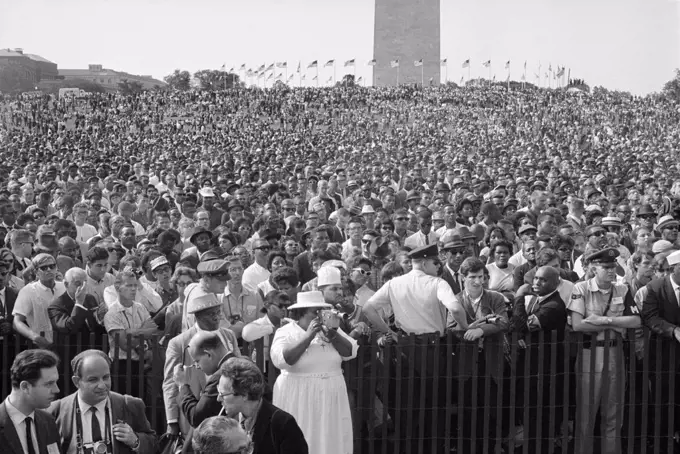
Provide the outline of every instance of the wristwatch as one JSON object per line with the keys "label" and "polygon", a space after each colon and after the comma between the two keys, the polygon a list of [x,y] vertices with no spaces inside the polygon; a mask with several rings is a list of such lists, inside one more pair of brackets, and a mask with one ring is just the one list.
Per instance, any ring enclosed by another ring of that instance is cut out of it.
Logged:
{"label": "wristwatch", "polygon": [[140,440],[139,436],[135,434],[137,436],[137,440],[133,446],[131,447],[132,451],[137,452],[139,451],[140,445]]}
{"label": "wristwatch", "polygon": [[612,319],[611,317],[607,317],[606,322],[608,323],[606,324],[610,324],[612,323]]}

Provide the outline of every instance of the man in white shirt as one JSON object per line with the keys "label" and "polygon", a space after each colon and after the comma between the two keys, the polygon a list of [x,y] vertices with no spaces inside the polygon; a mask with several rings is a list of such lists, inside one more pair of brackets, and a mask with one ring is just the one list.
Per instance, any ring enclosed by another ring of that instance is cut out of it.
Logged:
{"label": "man in white shirt", "polygon": [[253,254],[256,261],[246,269],[243,274],[242,281],[242,286],[252,292],[257,292],[258,284],[267,280],[271,274],[267,267],[268,263],[267,262],[269,252],[271,251],[271,247],[268,241],[264,239],[258,239],[253,241]]}
{"label": "man in white shirt", "polygon": [[51,302],[65,292],[64,282],[56,282],[57,267],[54,257],[46,253],[42,253],[33,258],[32,263],[37,275],[37,281],[28,284],[20,290],[13,311],[13,324],[16,331],[40,348],[48,348],[52,345],[53,333],[47,309]]}
{"label": "man in white shirt", "polygon": [[419,231],[404,240],[404,246],[414,249],[438,243],[437,242],[439,237],[432,229],[432,212],[428,210],[423,210],[418,213],[418,221]]}

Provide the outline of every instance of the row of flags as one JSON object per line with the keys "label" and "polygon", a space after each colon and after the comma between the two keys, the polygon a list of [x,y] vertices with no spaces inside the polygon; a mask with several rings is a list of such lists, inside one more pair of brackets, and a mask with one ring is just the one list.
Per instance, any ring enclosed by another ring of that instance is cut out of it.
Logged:
{"label": "row of flags", "polygon": [[[276,68],[281,69],[288,69],[288,62],[276,62],[267,66],[263,64],[256,70],[247,70],[244,63],[238,69],[238,71],[252,71],[257,73],[270,71]],[[565,67],[557,66],[556,77],[562,77],[565,72]],[[307,65],[307,70],[320,67],[317,59]],[[356,64],[355,59],[351,59],[344,62],[344,67],[354,67]],[[395,68],[400,67],[400,59],[390,60],[390,67]],[[468,59],[462,62],[461,68],[470,68],[472,60]],[[335,60],[328,60],[322,67],[333,67],[335,64]],[[423,59],[412,62],[415,67],[423,66]],[[367,66],[375,66],[378,62],[374,59],[367,61]],[[491,60],[482,62],[482,66],[486,68],[491,67]],[[448,66],[447,58],[445,58],[440,60],[440,66]],[[511,62],[509,59],[505,64],[505,69],[510,69]],[[297,72],[301,72],[301,64],[299,63],[297,68]],[[228,72],[234,72],[237,67],[231,67]],[[226,64],[221,67],[221,71],[226,71]],[[552,73],[552,65],[550,65],[549,72]],[[524,66],[525,71],[527,67],[526,60]]]}

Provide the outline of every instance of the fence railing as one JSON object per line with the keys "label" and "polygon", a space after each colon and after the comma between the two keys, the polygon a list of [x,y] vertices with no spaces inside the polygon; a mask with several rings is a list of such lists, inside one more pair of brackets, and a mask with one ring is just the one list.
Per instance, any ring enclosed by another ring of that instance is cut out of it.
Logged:
{"label": "fence railing", "polygon": [[[678,407],[675,403],[679,349],[676,342],[666,339],[662,342],[647,332],[631,331],[622,335],[609,330],[599,337],[574,333],[540,332],[519,336],[515,333],[473,342],[463,340],[451,333],[443,336],[404,336],[395,344],[382,347],[373,342],[362,343],[357,358],[344,364],[354,429],[355,454],[458,452],[483,453],[519,452],[535,454],[555,452],[607,452],[640,453],[673,452]],[[145,400],[151,425],[160,433],[166,429],[162,390],[164,351],[157,338],[139,338],[142,347],[137,350],[147,360],[138,362],[131,359],[113,361],[113,391],[136,394]],[[60,385],[62,396],[74,392],[70,360],[78,352],[88,348],[98,348],[108,353],[108,336],[55,337],[55,351],[61,356]],[[0,388],[3,398],[10,392],[10,367],[15,354],[29,346],[23,339],[4,337],[0,342]],[[267,381],[273,386],[279,371],[269,364],[265,369],[263,341],[241,347],[242,354],[254,355],[258,366],[267,372]]]}

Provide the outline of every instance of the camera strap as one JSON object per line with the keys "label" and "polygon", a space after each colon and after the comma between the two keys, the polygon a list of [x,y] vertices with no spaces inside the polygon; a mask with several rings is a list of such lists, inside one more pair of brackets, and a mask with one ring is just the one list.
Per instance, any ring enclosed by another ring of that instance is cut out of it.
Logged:
{"label": "camera strap", "polygon": [[[84,447],[82,419],[82,414],[80,409],[78,396],[75,396],[75,403],[76,437],[76,447],[78,453],[84,453]],[[107,447],[107,449],[112,446],[110,435],[111,431],[111,420],[108,402],[105,407],[105,430],[104,441]],[[94,439],[91,443],[95,443]],[[95,415],[91,416],[95,418]]]}

